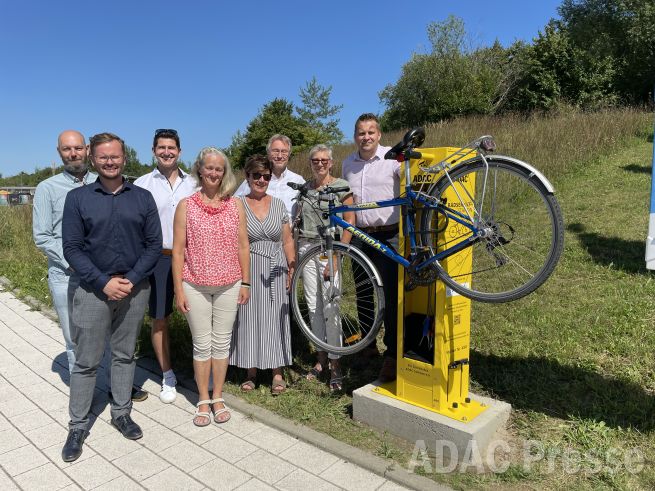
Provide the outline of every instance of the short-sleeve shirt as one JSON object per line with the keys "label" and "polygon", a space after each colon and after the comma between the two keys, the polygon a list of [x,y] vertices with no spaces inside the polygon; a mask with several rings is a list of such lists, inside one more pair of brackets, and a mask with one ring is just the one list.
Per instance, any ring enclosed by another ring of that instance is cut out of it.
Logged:
{"label": "short-sleeve shirt", "polygon": [[[400,163],[395,160],[384,159],[384,155],[391,147],[378,146],[376,153],[371,159],[365,160],[361,159],[357,151],[350,155],[343,161],[342,170],[343,177],[349,184],[353,194],[354,203],[361,203],[391,199],[398,196],[400,188]],[[370,227],[397,224],[400,218],[399,207],[387,207],[360,211],[356,211],[356,222],[358,227]]]}
{"label": "short-sleeve shirt", "polygon": [[[318,201],[319,192],[322,188],[308,190],[307,194],[310,202],[303,202],[300,214],[302,221],[301,232],[302,238],[317,238],[319,235],[317,230],[319,226],[329,226],[329,218],[323,218],[323,212],[327,212],[329,206],[327,201]],[[335,203],[336,207],[342,205],[344,200],[353,193],[349,190],[335,193],[338,199]],[[335,188],[349,187],[348,182],[341,178],[337,178],[328,185]]]}
{"label": "short-sleeve shirt", "polygon": [[167,179],[156,167],[153,171],[138,178],[134,184],[150,191],[156,202],[161,223],[163,239],[163,249],[172,249],[173,241],[173,224],[175,211],[179,201],[193,194],[198,187],[198,181],[181,169],[178,169],[178,177],[172,187]]}

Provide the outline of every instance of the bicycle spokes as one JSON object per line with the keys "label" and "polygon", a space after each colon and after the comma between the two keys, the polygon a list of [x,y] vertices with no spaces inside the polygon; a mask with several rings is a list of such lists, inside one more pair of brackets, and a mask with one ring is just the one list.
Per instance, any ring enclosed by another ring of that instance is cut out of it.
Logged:
{"label": "bicycle spokes", "polygon": [[[301,256],[298,262],[298,269],[292,281],[292,305],[296,319],[304,334],[321,349],[329,352],[341,354],[355,353],[374,340],[381,323],[384,306],[384,298],[381,286],[377,283],[375,274],[365,259],[342,244],[335,242],[332,256],[324,252],[320,246],[314,247]],[[334,276],[324,275],[331,256],[333,263]]]}
{"label": "bicycle spokes", "polygon": [[[520,165],[495,157],[471,162],[454,169],[447,178],[442,179],[430,190],[436,199],[447,199],[446,212],[451,218],[444,231],[438,234],[426,233],[421,234],[422,245],[427,246],[432,254],[445,253],[446,257],[437,266],[444,281],[455,290],[475,300],[498,302],[513,300],[529,293],[539,286],[551,273],[561,253],[563,238],[562,218],[557,203],[532,177],[531,173]],[[421,229],[431,230],[438,227],[434,222],[441,219],[440,213],[427,208],[421,221]],[[464,240],[471,246],[452,254],[447,253]],[[473,210],[470,223],[462,218],[461,209]],[[460,204],[460,199],[469,201]]]}

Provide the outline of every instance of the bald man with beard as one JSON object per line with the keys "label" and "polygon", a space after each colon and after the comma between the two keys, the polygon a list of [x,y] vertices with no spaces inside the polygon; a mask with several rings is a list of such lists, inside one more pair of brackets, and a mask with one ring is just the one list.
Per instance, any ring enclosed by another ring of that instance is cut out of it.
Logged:
{"label": "bald man with beard", "polygon": [[77,286],[77,277],[73,274],[63,254],[62,243],[62,217],[66,196],[70,190],[96,181],[98,175],[88,172],[87,160],[88,148],[82,133],[72,130],[66,130],[59,135],[57,149],[64,167],[64,171],[41,182],[36,188],[33,204],[33,237],[36,245],[48,258],[48,283],[54,306],[57,312],[65,342],[69,368],[71,372],[75,363],[74,346],[70,336],[68,290],[70,285]]}
{"label": "bald man with beard", "polygon": [[[88,171],[88,146],[83,135],[79,131],[65,130],[58,137],[57,149],[64,167],[64,171],[39,183],[35,191],[33,206],[33,236],[36,246],[48,257],[48,283],[53,303],[58,316],[65,342],[70,374],[75,364],[74,344],[70,332],[70,305],[68,295],[69,287],[73,292],[79,284],[79,278],[70,267],[63,254],[62,233],[62,219],[65,200],[69,191],[96,181],[97,175]],[[137,388],[132,388],[132,401],[143,401],[148,397],[147,392]]]}

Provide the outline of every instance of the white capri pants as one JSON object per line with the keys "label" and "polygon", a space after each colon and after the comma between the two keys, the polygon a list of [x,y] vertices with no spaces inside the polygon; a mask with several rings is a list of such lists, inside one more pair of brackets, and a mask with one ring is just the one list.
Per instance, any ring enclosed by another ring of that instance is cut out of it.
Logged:
{"label": "white capri pants", "polygon": [[238,297],[241,281],[232,284],[223,286],[204,286],[183,282],[183,287],[190,310],[185,314],[192,334],[193,354],[193,360],[205,361],[211,358],[218,359],[224,359],[229,356],[230,344],[234,322],[238,311]]}
{"label": "white capri pants", "polygon": [[[305,299],[311,316],[311,324],[312,332],[319,338],[324,340],[333,346],[341,346],[341,337],[339,319],[329,316],[326,323],[324,312],[324,301],[323,296],[325,288],[328,284],[324,279],[323,272],[327,263],[327,259],[322,260],[317,255],[314,259],[307,262],[303,270],[303,286]],[[301,239],[299,242],[299,248],[298,252],[299,256],[315,244]],[[328,359],[340,359],[339,355],[328,353]],[[335,281],[338,285],[339,278],[335,275]]]}

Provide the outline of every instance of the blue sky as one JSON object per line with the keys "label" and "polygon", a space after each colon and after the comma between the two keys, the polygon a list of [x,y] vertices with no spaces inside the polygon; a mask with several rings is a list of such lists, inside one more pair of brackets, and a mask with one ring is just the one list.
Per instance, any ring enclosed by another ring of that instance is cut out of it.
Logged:
{"label": "blue sky", "polygon": [[454,14],[464,19],[469,36],[480,45],[489,45],[497,38],[505,47],[518,39],[530,41],[556,13],[560,0],[521,1],[515,0],[389,1],[385,0],[352,2],[252,1],[248,2],[117,0],[111,2],[0,0],[0,171],[5,177],[60,162],[56,150],[56,137],[63,129],[78,129],[87,136],[104,131],[115,132],[134,148],[142,162],[150,162],[153,132],[158,128],[175,128],[180,132],[184,161],[192,161],[199,150],[206,145],[227,146],[236,130],[243,130],[264,104],[279,96],[299,103],[298,92],[314,75],[323,86],[332,86],[332,103],[345,105],[339,116],[342,130],[349,138],[355,118],[363,112],[382,112],[378,92],[398,78],[402,66],[414,52],[424,52],[429,45],[425,26]]}

